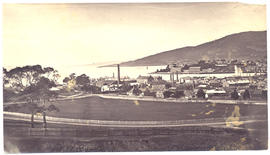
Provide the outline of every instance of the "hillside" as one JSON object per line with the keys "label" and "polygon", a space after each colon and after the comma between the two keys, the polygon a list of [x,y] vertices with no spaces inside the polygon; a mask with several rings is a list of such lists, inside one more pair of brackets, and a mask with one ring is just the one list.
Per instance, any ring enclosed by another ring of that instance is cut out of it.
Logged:
{"label": "hillside", "polygon": [[174,62],[188,62],[197,61],[203,59],[215,59],[219,58],[232,59],[256,59],[265,58],[267,54],[267,50],[266,31],[251,31],[247,32],[243,32],[226,36],[222,38],[209,42],[196,46],[192,46],[180,48],[163,52],[132,61],[121,63],[121,66],[143,66],[164,65]]}

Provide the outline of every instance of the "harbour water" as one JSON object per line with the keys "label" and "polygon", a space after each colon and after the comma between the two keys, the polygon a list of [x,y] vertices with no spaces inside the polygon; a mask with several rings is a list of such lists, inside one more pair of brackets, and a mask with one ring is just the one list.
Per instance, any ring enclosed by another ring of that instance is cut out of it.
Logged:
{"label": "harbour water", "polygon": [[[112,77],[117,77],[117,67],[100,67],[97,65],[75,65],[71,66],[53,66],[53,68],[57,70],[61,77],[60,76],[59,82],[63,80],[66,77],[73,73],[74,73],[78,76],[82,74],[85,74],[91,78]],[[150,76],[148,75],[155,76],[161,76],[163,80],[170,80],[170,74],[168,73],[159,73],[151,74],[157,71],[157,69],[165,69],[167,65],[162,65],[164,66],[146,66],[126,67],[120,66],[120,70],[121,78],[126,77],[128,77],[132,79],[136,79],[139,76]],[[183,74],[179,73],[177,78],[190,77],[216,77],[220,78],[238,76],[253,76],[256,74],[254,73],[243,73],[239,74],[231,73],[227,73],[221,74],[223,73],[215,74]],[[16,67],[9,67],[5,67],[9,70]],[[174,79],[176,79],[177,74],[174,74]],[[42,67],[46,67],[48,66],[44,66]]]}
{"label": "harbour water", "polygon": [[[80,66],[67,66],[69,67],[63,66],[55,67],[59,72],[61,76],[61,78],[63,78],[70,75],[71,73],[75,73],[77,75],[85,74],[89,76],[91,78],[110,77],[117,77],[117,67],[101,67],[93,65],[82,65]],[[163,69],[167,67],[165,66],[144,66],[128,67],[124,67],[120,66],[120,71],[121,77],[137,78],[139,76],[145,76],[149,75],[154,72],[158,69]]]}
{"label": "harbour water", "polygon": [[[85,74],[89,76],[90,78],[111,77],[117,77],[117,67],[102,67],[91,65],[88,66],[86,65],[82,66],[61,67],[57,68],[58,69],[61,76],[61,78],[63,78],[71,74],[71,73],[75,73],[76,75]],[[120,65],[120,73],[122,78],[124,77],[128,77],[134,79],[141,75],[142,76],[150,76],[148,75],[156,76],[160,76],[165,80],[170,80],[170,74],[166,73],[160,73],[150,74],[158,70],[159,69],[164,69],[167,67],[165,66],[146,66],[126,67],[121,67]],[[256,74],[254,73],[245,73],[237,74],[233,73],[203,74],[180,74],[182,73],[178,74],[178,78],[189,77],[215,77],[220,78],[238,76],[253,76]],[[174,74],[174,79],[176,79],[176,74]]]}

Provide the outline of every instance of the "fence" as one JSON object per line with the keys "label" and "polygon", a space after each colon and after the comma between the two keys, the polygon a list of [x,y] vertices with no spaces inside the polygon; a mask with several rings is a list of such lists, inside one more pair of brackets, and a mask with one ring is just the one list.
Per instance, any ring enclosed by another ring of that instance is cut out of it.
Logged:
{"label": "fence", "polygon": [[[204,125],[209,125],[211,124],[216,125],[225,124],[225,122],[227,118],[210,118],[202,119],[184,120],[162,121],[118,121],[96,120],[75,119],[69,118],[60,118],[56,117],[46,116],[47,123],[54,123],[67,124],[74,125],[95,126],[101,126],[122,127],[161,127],[184,126],[188,126],[195,125],[193,126]],[[14,112],[5,112],[4,110],[4,119],[10,119],[17,120],[30,121],[31,115],[31,114],[18,113]],[[243,116],[239,118],[242,120],[263,119],[267,119],[267,115],[258,115],[254,116]],[[42,116],[35,115],[35,118],[34,116],[36,122],[42,122],[43,120]]]}

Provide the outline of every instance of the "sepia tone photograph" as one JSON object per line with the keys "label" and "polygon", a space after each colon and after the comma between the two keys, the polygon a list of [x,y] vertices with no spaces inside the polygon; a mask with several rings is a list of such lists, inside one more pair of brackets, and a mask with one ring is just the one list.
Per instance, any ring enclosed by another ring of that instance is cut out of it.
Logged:
{"label": "sepia tone photograph", "polygon": [[116,152],[183,151],[224,151],[247,150],[268,150],[267,61],[267,36],[266,3],[247,3],[236,1],[234,2],[189,2],[113,3],[2,3],[2,58],[3,124],[3,145],[5,153],[33,153]]}

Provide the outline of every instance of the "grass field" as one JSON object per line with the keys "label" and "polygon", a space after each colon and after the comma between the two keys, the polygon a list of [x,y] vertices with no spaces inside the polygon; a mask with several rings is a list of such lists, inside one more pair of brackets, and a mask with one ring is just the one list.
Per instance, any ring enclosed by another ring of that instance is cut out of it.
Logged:
{"label": "grass field", "polygon": [[[101,127],[93,127],[58,124],[48,124],[48,129],[51,136],[45,135],[42,136],[42,123],[36,122],[35,130],[40,130],[39,135],[29,135],[30,122],[6,120],[4,122],[4,140],[5,150],[9,152],[78,152],[101,151],[147,151],[204,150],[248,150],[267,149],[267,105],[227,104],[199,103],[182,103],[151,101],[142,101],[118,99],[105,99],[97,96],[78,99],[61,101],[57,101],[47,104],[55,104],[60,110],[60,112],[51,112],[46,114],[49,116],[83,119],[102,120],[116,120],[149,121],[153,120],[157,121],[168,120],[188,120],[195,119],[229,117],[235,112],[235,107],[239,107],[239,116],[249,116],[264,115],[265,120],[241,125],[241,133],[233,129],[221,131],[217,127],[199,126],[151,128],[123,128]],[[4,107],[5,111],[30,113],[29,109],[23,104],[8,105]],[[250,131],[245,129],[253,129]]]}
{"label": "grass field", "polygon": [[[177,103],[171,102],[149,101],[136,101],[120,99],[106,99],[99,97],[89,97],[85,98],[70,100],[51,102],[55,105],[60,109],[60,112],[51,112],[46,115],[50,116],[70,118],[88,119],[97,120],[132,120],[136,121],[143,120],[145,121],[150,120],[154,120],[158,121],[163,120],[176,120],[197,119],[208,118],[227,117],[231,116],[234,110],[236,105],[228,104],[197,103]],[[238,105],[240,109],[240,116],[267,115],[267,105],[248,105],[242,104]],[[30,111],[26,108],[24,104],[18,105],[9,105],[10,107],[8,111],[30,113]]]}

